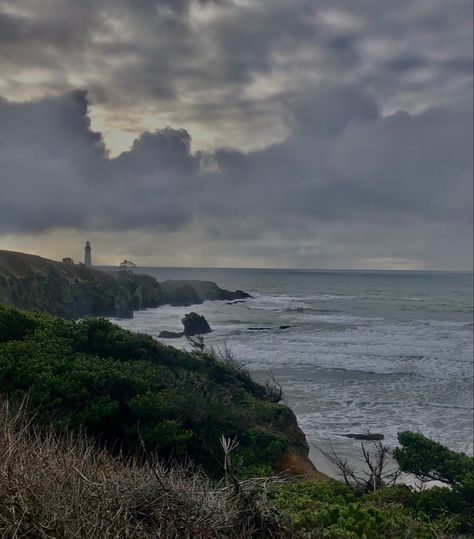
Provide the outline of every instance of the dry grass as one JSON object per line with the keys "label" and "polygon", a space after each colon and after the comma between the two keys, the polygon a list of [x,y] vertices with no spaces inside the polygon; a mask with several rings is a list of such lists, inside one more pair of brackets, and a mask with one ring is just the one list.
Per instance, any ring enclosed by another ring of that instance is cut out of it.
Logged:
{"label": "dry grass", "polygon": [[206,477],[191,467],[175,466],[168,469],[151,456],[146,462],[114,457],[105,451],[97,449],[85,436],[59,436],[50,430],[46,432],[37,430],[29,417],[24,403],[15,410],[3,401],[0,405],[0,535],[1,539],[20,538],[164,538],[212,538],[289,537],[278,521],[277,515],[265,499],[266,482],[262,481],[241,482],[238,494],[233,486],[212,485]]}

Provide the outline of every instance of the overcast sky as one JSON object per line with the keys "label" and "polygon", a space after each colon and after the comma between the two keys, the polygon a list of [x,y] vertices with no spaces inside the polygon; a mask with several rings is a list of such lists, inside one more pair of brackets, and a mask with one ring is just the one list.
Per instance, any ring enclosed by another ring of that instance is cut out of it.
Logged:
{"label": "overcast sky", "polygon": [[20,250],[54,258],[81,258],[84,241],[90,239],[95,263],[116,263],[126,257],[145,265],[337,268],[470,269],[472,265],[472,0],[457,0],[181,0],[0,0],[0,248]]}

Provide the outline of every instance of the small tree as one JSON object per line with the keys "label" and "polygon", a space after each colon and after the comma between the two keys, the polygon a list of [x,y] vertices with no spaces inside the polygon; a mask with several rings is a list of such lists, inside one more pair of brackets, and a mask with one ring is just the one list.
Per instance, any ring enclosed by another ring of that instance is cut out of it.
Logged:
{"label": "small tree", "polygon": [[119,266],[119,270],[122,271],[129,272],[133,272],[133,269],[136,268],[136,264],[131,261],[127,260],[123,260],[120,264]]}
{"label": "small tree", "polygon": [[204,342],[204,338],[200,335],[198,335],[193,337],[189,336],[186,337],[191,346],[191,349],[193,353],[200,355],[204,354],[206,349],[206,346]]}
{"label": "small tree", "polygon": [[402,471],[410,473],[416,476],[421,482],[426,482],[435,480],[450,485],[460,482],[468,475],[473,475],[474,467],[474,459],[462,453],[453,451],[442,445],[418,433],[406,431],[398,433],[398,440],[402,447],[395,449],[394,456]]}
{"label": "small tree", "polygon": [[438,481],[448,486],[442,487],[436,486],[419,492],[417,496],[417,505],[423,512],[436,518],[438,515],[451,513],[458,516],[461,525],[461,529],[472,536],[474,531],[474,458],[463,453],[453,451],[419,433],[406,431],[398,433],[398,439],[401,447],[394,450],[394,456],[402,471],[412,474],[423,484],[432,481]]}

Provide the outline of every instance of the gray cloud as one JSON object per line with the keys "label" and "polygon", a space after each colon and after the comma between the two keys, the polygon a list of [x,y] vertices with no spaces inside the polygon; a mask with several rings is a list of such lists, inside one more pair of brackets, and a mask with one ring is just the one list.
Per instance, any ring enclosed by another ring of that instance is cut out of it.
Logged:
{"label": "gray cloud", "polygon": [[287,101],[320,84],[355,84],[371,92],[386,113],[401,108],[413,112],[429,107],[469,101],[472,90],[472,5],[468,0],[402,0],[392,5],[377,1],[319,0],[267,1],[215,0],[93,0],[0,0],[0,70],[3,82],[0,90],[11,99],[32,99],[81,87],[88,89],[92,108],[125,131],[134,121],[137,134],[150,128],[142,118],[153,114],[164,123],[187,126],[196,131],[205,130],[207,145],[227,143],[245,148],[281,140],[285,132],[281,119]]}
{"label": "gray cloud", "polygon": [[[0,235],[53,234],[58,230],[87,231],[130,238],[130,250],[149,255],[154,235],[173,237],[174,246],[210,262],[216,251],[226,260],[259,260],[261,264],[296,266],[332,266],[369,265],[371,260],[405,260],[430,267],[467,267],[471,265],[472,213],[472,4],[466,0],[401,0],[393,5],[375,0],[292,0],[80,0],[0,0],[0,103]],[[115,131],[135,140],[130,149],[113,158],[108,149]],[[103,134],[93,132],[97,123]]]}
{"label": "gray cloud", "polygon": [[[2,166],[2,196],[0,200],[0,233],[29,233],[64,228],[110,231],[170,231],[192,233],[208,242],[248,243],[242,250],[278,253],[278,247],[267,238],[279,238],[283,254],[285,244],[292,245],[294,260],[312,260],[331,252],[331,261],[345,256],[343,245],[361,244],[360,230],[369,242],[358,250],[369,258],[386,257],[428,260],[441,234],[458,237],[449,246],[449,260],[465,266],[472,219],[472,140],[471,111],[452,107],[431,108],[415,115],[402,111],[383,117],[374,97],[354,86],[327,89],[292,103],[287,115],[290,133],[284,141],[250,153],[224,147],[211,153],[193,152],[188,131],[168,128],[140,136],[130,150],[110,159],[100,136],[91,131],[87,115],[87,96],[83,91],[24,104],[0,102],[0,162]],[[326,243],[333,235],[340,236],[336,247]],[[414,244],[412,230],[420,237]],[[414,245],[423,245],[416,255]]]}

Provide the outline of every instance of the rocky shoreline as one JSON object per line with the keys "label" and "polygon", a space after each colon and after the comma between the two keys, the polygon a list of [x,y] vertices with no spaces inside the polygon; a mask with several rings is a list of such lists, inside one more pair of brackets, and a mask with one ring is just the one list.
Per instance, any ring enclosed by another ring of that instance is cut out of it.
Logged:
{"label": "rocky shoreline", "polygon": [[[132,318],[133,311],[162,305],[187,306],[209,300],[240,301],[252,296],[240,290],[228,291],[209,281],[185,280],[168,280],[161,283],[149,275],[120,271],[106,271],[67,262],[59,262],[33,255],[0,250],[0,303],[26,311],[36,310],[69,319],[76,319],[99,316],[123,318]],[[273,464],[275,472],[321,479],[327,478],[318,471],[308,457],[309,449],[305,436],[299,427],[296,418],[290,409],[283,407],[276,409],[275,416],[265,418],[266,424],[263,430],[286,441],[287,448]],[[184,319],[184,334],[199,334],[212,329],[202,326],[207,323],[203,317],[192,313]]]}
{"label": "rocky shoreline", "polygon": [[121,318],[132,318],[134,311],[163,305],[188,306],[208,300],[222,300],[231,301],[244,299],[251,296],[241,290],[231,291],[222,289],[215,283],[208,281],[169,280],[161,283],[151,276],[124,271],[105,271],[69,262],[59,262],[33,255],[10,251],[0,250],[0,303],[9,305],[25,310],[38,310],[69,319],[75,319],[91,316],[103,316]]}

